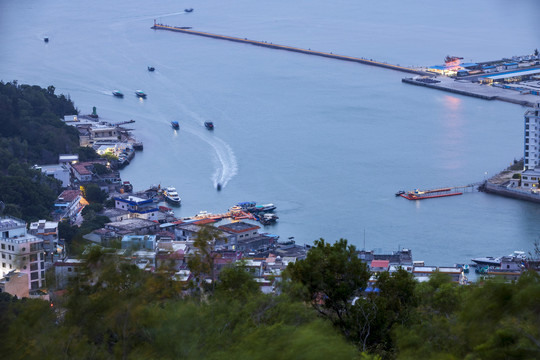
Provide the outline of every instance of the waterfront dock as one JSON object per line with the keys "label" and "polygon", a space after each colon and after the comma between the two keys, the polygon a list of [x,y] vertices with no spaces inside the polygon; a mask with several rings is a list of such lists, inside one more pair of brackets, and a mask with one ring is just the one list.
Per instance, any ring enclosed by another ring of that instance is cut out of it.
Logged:
{"label": "waterfront dock", "polygon": [[485,85],[464,80],[457,80],[444,76],[438,76],[435,78],[430,78],[426,79],[421,77],[407,78],[403,78],[401,82],[413,85],[426,87],[462,95],[488,100],[498,100],[525,106],[532,106],[538,100],[538,96],[530,94],[522,94],[516,91]]}
{"label": "waterfront dock", "polygon": [[325,52],[318,51],[283,45],[275,44],[264,41],[251,40],[246,38],[241,38],[204,32],[196,31],[186,27],[178,27],[160,24],[157,24],[154,20],[154,24],[151,28],[155,30],[165,30],[179,32],[188,34],[241,43],[264,47],[273,49],[282,50],[329,58],[337,60],[347,61],[386,68],[388,69],[425,76],[435,76],[433,74],[420,70],[373,60],[363,58],[341,55]]}

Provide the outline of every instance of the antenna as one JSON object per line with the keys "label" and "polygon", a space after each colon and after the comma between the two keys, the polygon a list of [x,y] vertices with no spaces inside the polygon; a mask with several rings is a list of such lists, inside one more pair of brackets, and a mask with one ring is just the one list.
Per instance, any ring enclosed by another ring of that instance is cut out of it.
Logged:
{"label": "antenna", "polygon": [[2,214],[5,208],[5,205],[3,201],[0,201],[0,215]]}

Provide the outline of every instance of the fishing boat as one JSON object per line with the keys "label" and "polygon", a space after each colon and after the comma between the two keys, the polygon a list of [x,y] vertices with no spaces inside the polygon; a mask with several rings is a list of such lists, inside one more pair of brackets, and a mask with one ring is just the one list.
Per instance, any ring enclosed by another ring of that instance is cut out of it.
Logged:
{"label": "fishing boat", "polygon": [[148,71],[152,72],[155,71],[155,68],[151,66],[149,66],[147,67]]}
{"label": "fishing boat", "polygon": [[208,121],[204,123],[205,127],[210,130],[213,130],[214,129],[214,125],[213,122],[209,121]]}
{"label": "fishing boat", "polygon": [[179,125],[178,121],[171,121],[171,124],[172,128],[177,129],[179,129]]}
{"label": "fishing boat", "polygon": [[181,199],[178,194],[175,188],[173,187],[166,187],[163,191],[163,195],[165,198],[165,200],[172,204],[177,206],[181,204]]}
{"label": "fishing boat", "polygon": [[141,90],[136,90],[135,92],[136,96],[138,96],[140,98],[146,98],[147,95]]}
{"label": "fishing boat", "polygon": [[439,189],[428,190],[422,191],[417,189],[403,193],[398,195],[409,200],[418,200],[434,198],[462,195],[464,193],[452,188],[443,188]]}
{"label": "fishing boat", "polygon": [[116,97],[123,98],[124,96],[124,95],[121,91],[117,90],[115,90],[111,93]]}

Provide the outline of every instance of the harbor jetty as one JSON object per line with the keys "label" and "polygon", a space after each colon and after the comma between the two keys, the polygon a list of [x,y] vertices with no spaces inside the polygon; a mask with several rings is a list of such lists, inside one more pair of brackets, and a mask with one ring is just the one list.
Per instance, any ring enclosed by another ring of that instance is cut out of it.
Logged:
{"label": "harbor jetty", "polygon": [[458,80],[444,76],[438,76],[435,78],[416,77],[410,78],[403,78],[401,82],[413,85],[426,87],[462,95],[488,100],[497,100],[525,106],[533,106],[535,100],[539,96],[528,94],[523,94],[519,92],[483,84],[470,82],[465,80]]}
{"label": "harbor jetty", "polygon": [[339,60],[360,63],[367,65],[371,65],[408,73],[425,76],[435,76],[433,74],[420,70],[373,60],[374,59],[368,59],[356,57],[341,55],[325,52],[317,51],[284,45],[274,44],[270,42],[253,40],[248,39],[210,33],[193,30],[188,27],[178,27],[161,24],[157,24],[154,19],[154,24],[151,28],[155,30],[165,30],[178,32],[212,38],[216,39],[242,43],[274,49],[300,53],[324,57]]}

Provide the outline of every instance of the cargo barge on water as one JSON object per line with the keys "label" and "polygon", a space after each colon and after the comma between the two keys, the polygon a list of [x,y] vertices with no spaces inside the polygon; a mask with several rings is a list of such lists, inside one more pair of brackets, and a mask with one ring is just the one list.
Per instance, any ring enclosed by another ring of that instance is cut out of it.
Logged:
{"label": "cargo barge on water", "polygon": [[396,194],[396,195],[400,196],[409,200],[418,200],[434,198],[446,197],[460,195],[464,193],[455,188],[441,188],[439,189],[427,190],[423,191],[416,189],[412,191],[405,192],[401,191]]}

